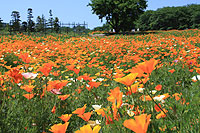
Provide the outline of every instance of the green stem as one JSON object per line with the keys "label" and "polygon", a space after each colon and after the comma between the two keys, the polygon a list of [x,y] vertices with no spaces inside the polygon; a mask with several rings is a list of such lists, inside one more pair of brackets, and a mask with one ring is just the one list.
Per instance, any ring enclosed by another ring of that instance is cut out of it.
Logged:
{"label": "green stem", "polygon": [[4,106],[6,100],[5,99],[5,94],[3,92],[3,101],[0,111],[1,112]]}
{"label": "green stem", "polygon": [[170,116],[168,115],[170,114],[165,113],[165,112],[159,105],[153,98],[147,90],[147,93],[151,98],[154,103],[159,107],[159,110],[160,108],[162,112],[167,116],[169,116],[170,120],[172,120]]}
{"label": "green stem", "polygon": [[[153,98],[148,91],[146,91],[149,96],[150,96],[152,100],[159,108],[159,110],[160,108],[162,112],[167,116],[169,117],[166,117],[170,119],[172,123],[174,123],[173,119],[172,119],[170,114],[165,112],[164,111],[159,105]],[[179,128],[178,127],[178,126],[175,127]],[[174,124],[176,125],[176,123]],[[167,112],[168,112],[168,111],[167,110]]]}

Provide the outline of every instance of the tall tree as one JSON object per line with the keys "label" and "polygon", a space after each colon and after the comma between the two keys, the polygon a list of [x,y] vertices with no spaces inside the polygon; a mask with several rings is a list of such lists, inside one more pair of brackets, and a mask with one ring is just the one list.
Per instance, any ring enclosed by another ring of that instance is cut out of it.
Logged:
{"label": "tall tree", "polygon": [[191,4],[193,5],[189,5],[188,8],[189,11],[191,15],[191,19],[190,20],[191,22],[190,23],[192,28],[200,28],[200,4],[196,5],[198,4]]}
{"label": "tall tree", "polygon": [[92,0],[90,1],[92,2],[87,5],[91,6],[93,13],[94,14],[98,15],[99,19],[101,19],[105,18],[107,22],[117,33],[121,31],[129,31],[134,28],[134,22],[139,16],[139,15],[143,13],[147,6],[147,1],[145,0]]}
{"label": "tall tree", "polygon": [[0,29],[1,31],[3,26],[2,21],[3,21],[0,17]]}
{"label": "tall tree", "polygon": [[27,32],[27,25],[28,25],[26,21],[23,21],[22,24],[21,29],[23,32]]}
{"label": "tall tree", "polygon": [[200,28],[200,11],[196,11],[198,12],[194,12],[192,16],[192,19],[191,19],[193,26],[192,24],[192,28]]}
{"label": "tall tree", "polygon": [[11,15],[12,17],[12,19],[10,23],[11,25],[11,29],[14,31],[19,31],[20,29],[20,20],[21,22],[20,17],[20,13],[17,11],[13,11]]}
{"label": "tall tree", "polygon": [[43,17],[38,16],[36,20],[36,31],[38,32],[43,31],[41,32],[45,32],[46,26],[46,20],[44,15],[41,16]]}
{"label": "tall tree", "polygon": [[39,15],[36,20],[36,31],[38,32],[43,31],[44,26],[43,25],[42,19]]}
{"label": "tall tree", "polygon": [[56,33],[60,32],[59,31],[60,26],[59,25],[59,21],[58,17],[55,17],[55,19],[53,23],[53,28]]}
{"label": "tall tree", "polygon": [[43,14],[41,20],[42,18],[43,27],[43,32],[46,32],[47,24],[47,20],[46,20],[44,15]]}
{"label": "tall tree", "polygon": [[54,21],[53,17],[52,10],[49,10],[49,15],[48,26],[50,27],[51,31],[53,31],[53,27]]}
{"label": "tall tree", "polygon": [[139,17],[139,18],[136,22],[136,27],[140,29],[142,31],[144,31],[151,30],[151,26],[150,28],[151,24],[150,26],[151,22],[151,18],[154,16],[154,12],[155,11],[149,10],[145,12]]}
{"label": "tall tree", "polygon": [[34,22],[32,19],[33,17],[32,12],[32,8],[28,8],[27,13],[28,11],[28,17],[27,15],[28,21],[27,22],[28,26],[27,24],[28,28],[27,26],[28,29],[28,32],[33,32],[34,30],[35,23]]}

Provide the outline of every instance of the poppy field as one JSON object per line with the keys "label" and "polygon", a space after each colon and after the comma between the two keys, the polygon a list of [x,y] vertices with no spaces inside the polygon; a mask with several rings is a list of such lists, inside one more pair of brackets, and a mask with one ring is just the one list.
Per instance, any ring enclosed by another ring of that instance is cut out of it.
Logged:
{"label": "poppy field", "polygon": [[29,133],[48,132],[60,133],[71,132],[79,133],[80,132],[89,133],[108,132],[134,132],[138,133],[153,132],[199,132],[200,122],[200,34],[200,30],[173,30],[169,31],[163,31],[155,34],[135,35],[118,35],[99,37],[74,37],[68,38],[67,35],[50,35],[42,37],[24,35],[20,34],[12,36],[0,36],[0,132],[25,132]]}

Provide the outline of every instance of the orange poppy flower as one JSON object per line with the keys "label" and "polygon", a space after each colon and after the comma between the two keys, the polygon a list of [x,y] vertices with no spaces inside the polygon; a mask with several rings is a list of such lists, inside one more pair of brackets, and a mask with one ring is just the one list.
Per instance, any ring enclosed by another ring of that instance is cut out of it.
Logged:
{"label": "orange poppy flower", "polygon": [[69,122],[67,122],[63,124],[62,123],[56,124],[55,123],[52,127],[51,125],[51,129],[48,130],[54,133],[66,133],[67,128],[69,124]]}
{"label": "orange poppy flower", "polygon": [[[0,85],[2,86],[4,82],[4,80],[3,76],[0,75]],[[0,72],[0,74],[1,74],[1,73]]]}
{"label": "orange poppy flower", "polygon": [[120,92],[120,89],[121,88],[117,87],[113,90],[109,90],[112,92],[107,94],[111,95],[106,99],[109,101],[113,103],[114,105],[117,100],[117,108],[120,108],[123,102],[122,101],[123,92]]}
{"label": "orange poppy flower", "polygon": [[91,75],[85,74],[83,75],[78,77],[77,79],[79,80],[83,79],[87,81],[87,80],[92,81],[92,77],[89,76]]}
{"label": "orange poppy flower", "polygon": [[[186,101],[185,99],[181,97],[182,95],[182,93],[178,94],[180,93],[176,93],[172,95],[178,102],[181,98],[181,102],[180,100],[181,104],[185,104]],[[188,105],[190,103],[186,103]]]}
{"label": "orange poppy flower", "polygon": [[60,75],[59,72],[61,71],[55,71],[51,73],[51,74],[55,76],[59,76]]}
{"label": "orange poppy flower", "polygon": [[117,106],[114,104],[112,104],[112,111],[114,119],[118,121],[118,118],[120,118],[120,116],[118,112]]}
{"label": "orange poppy flower", "polygon": [[172,73],[176,70],[172,69],[168,71],[168,72]]}
{"label": "orange poppy flower", "polygon": [[158,91],[162,90],[162,85],[158,85],[154,88]]}
{"label": "orange poppy flower", "polygon": [[101,127],[102,126],[97,125],[92,129],[90,125],[88,124],[86,125],[84,125],[84,126],[80,128],[81,129],[74,132],[77,133],[98,133],[100,131]]}
{"label": "orange poppy flower", "polygon": [[160,102],[158,105],[160,106],[155,105],[154,108],[157,112],[162,111],[161,108],[162,108]]}
{"label": "orange poppy flower", "polygon": [[12,69],[8,71],[8,75],[13,78],[15,83],[19,83],[23,78],[23,77],[19,70],[15,68]]}
{"label": "orange poppy flower", "polygon": [[111,86],[108,84],[104,84],[105,87]]}
{"label": "orange poppy flower", "polygon": [[158,62],[158,60],[152,59],[148,60],[150,61],[146,61],[142,63],[140,63],[135,67],[139,68],[146,73],[149,74],[154,70],[156,65]]}
{"label": "orange poppy flower", "polygon": [[141,69],[134,67],[133,68],[128,70],[129,72],[134,73],[138,73],[137,77],[142,77],[144,72],[144,71],[141,70]]}
{"label": "orange poppy flower", "polygon": [[47,77],[52,69],[53,65],[52,63],[44,63],[46,64],[42,64],[44,65],[37,70],[41,71],[44,75],[45,76]]}
{"label": "orange poppy flower", "polygon": [[188,70],[191,72],[192,72],[195,70],[193,69]]}
{"label": "orange poppy flower", "polygon": [[55,104],[51,111],[53,113],[55,113],[56,109],[56,108]]}
{"label": "orange poppy flower", "polygon": [[126,95],[131,95],[132,93],[136,93],[138,88],[138,84],[136,84],[138,83],[134,84],[129,87],[128,88],[128,93],[127,91]]}
{"label": "orange poppy flower", "polygon": [[147,116],[147,114],[142,114],[138,116],[133,117],[135,118],[135,120],[133,119],[125,120],[123,124],[126,128],[128,128],[137,133],[146,133],[148,128],[148,126],[150,122],[150,120],[151,114]]}
{"label": "orange poppy flower", "polygon": [[181,94],[177,93],[176,93],[172,95],[174,98],[175,96],[175,98],[177,101],[181,99]]}
{"label": "orange poppy flower", "polygon": [[53,89],[62,89],[65,85],[66,87],[66,84],[70,81],[64,80],[61,81],[57,80],[53,80],[55,81],[50,81],[48,82],[47,91],[51,91]]}
{"label": "orange poppy flower", "polygon": [[[165,113],[169,112],[166,109],[163,109],[163,111],[161,111],[160,113],[156,115],[156,119],[160,119],[160,118],[163,118],[166,117]],[[164,112],[166,112],[164,113]],[[164,112],[163,112],[164,111]]]}
{"label": "orange poppy flower", "polygon": [[153,99],[148,95],[143,95],[139,98],[143,100],[141,101],[151,101]]}
{"label": "orange poppy flower", "polygon": [[82,108],[78,108],[74,111],[72,113],[74,114],[83,115],[85,111],[86,107],[86,103]]}
{"label": "orange poppy flower", "polygon": [[57,117],[59,118],[65,122],[69,122],[67,121],[71,118],[72,114],[66,114],[64,115],[60,116],[62,117]]}
{"label": "orange poppy flower", "polygon": [[110,114],[105,116],[106,120],[106,125],[111,124],[115,123],[114,122],[112,118],[109,116],[112,114],[108,113]]}
{"label": "orange poppy flower", "polygon": [[31,85],[25,85],[20,88],[23,89],[28,92],[31,92],[35,86]]}
{"label": "orange poppy flower", "polygon": [[137,77],[138,73],[130,73],[130,74],[122,78],[118,78],[114,80],[118,82],[119,82],[127,86],[131,86],[135,81],[136,77]]}
{"label": "orange poppy flower", "polygon": [[20,54],[19,57],[20,59],[21,57],[22,61],[26,62],[24,63],[29,63],[31,59],[30,58],[28,53],[22,53],[24,54]]}
{"label": "orange poppy flower", "polygon": [[65,67],[69,70],[72,70],[73,72],[73,70],[75,66],[76,65],[70,65]]}
{"label": "orange poppy flower", "polygon": [[200,68],[195,68],[196,71],[199,75],[200,73]]}
{"label": "orange poppy flower", "polygon": [[95,113],[96,111],[98,115],[102,115],[103,118],[105,115],[105,113],[106,109],[104,108],[102,109],[95,110]]}
{"label": "orange poppy flower", "polygon": [[92,89],[94,86],[95,88],[100,87],[98,86],[102,83],[100,82],[88,82],[88,83]]}
{"label": "orange poppy flower", "polygon": [[67,94],[65,95],[61,95],[57,97],[62,100],[63,100],[67,99],[70,95],[71,94]]}
{"label": "orange poppy flower", "polygon": [[82,89],[78,89],[80,88],[74,90],[79,94],[81,93]]}
{"label": "orange poppy flower", "polygon": [[78,75],[78,74],[80,71],[80,69],[73,69],[74,72]]}
{"label": "orange poppy flower", "polygon": [[93,112],[93,111],[89,112],[82,114],[77,115],[85,121],[89,121],[90,118]]}
{"label": "orange poppy flower", "polygon": [[24,94],[23,96],[29,100],[33,98],[34,96],[34,94]]}

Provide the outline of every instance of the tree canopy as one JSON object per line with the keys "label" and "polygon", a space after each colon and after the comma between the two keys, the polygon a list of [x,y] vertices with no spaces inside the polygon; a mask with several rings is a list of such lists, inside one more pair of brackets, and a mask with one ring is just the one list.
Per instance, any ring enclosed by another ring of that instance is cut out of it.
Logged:
{"label": "tree canopy", "polygon": [[13,11],[11,15],[12,17],[11,23],[11,27],[13,31],[19,31],[20,27],[20,20],[21,22],[20,17],[20,13],[17,11]]}
{"label": "tree canopy", "polygon": [[3,21],[0,17],[0,31],[2,27],[2,21]]}
{"label": "tree canopy", "polygon": [[28,17],[27,24],[28,32],[33,32],[34,30],[35,23],[32,19],[33,17],[32,12],[32,8],[28,8],[27,13],[28,11],[28,14],[27,19]]}
{"label": "tree canopy", "polygon": [[123,32],[132,30],[134,27],[134,22],[139,16],[139,15],[143,13],[147,6],[147,1],[145,0],[91,0],[91,3],[88,4],[88,6],[91,6],[93,13],[94,14],[98,15],[99,19],[103,20],[103,18],[105,18],[107,22],[115,31],[117,33],[121,31]]}
{"label": "tree canopy", "polygon": [[[33,12],[32,8],[28,8],[27,13],[27,21],[22,21],[22,24],[20,18],[20,13],[17,11],[12,11],[11,18],[12,18],[9,24],[9,30],[10,32],[14,31],[15,33],[18,32],[29,32],[27,33],[36,32],[42,32],[51,31],[51,32],[55,31],[57,34],[60,28],[60,23],[58,17],[53,18],[52,11],[52,10],[49,11],[50,15],[50,17],[49,21],[46,20],[43,14],[41,18],[39,15],[36,19],[36,24],[32,18],[34,18],[33,16]],[[1,24],[1,17],[0,20],[0,29],[2,25]],[[5,29],[5,26],[4,27]]]}
{"label": "tree canopy", "polygon": [[175,7],[168,7],[160,8],[155,11],[149,10],[140,16],[136,23],[136,27],[143,31],[150,30],[164,30],[179,29],[179,30],[183,29],[200,28],[200,5],[197,5],[193,4],[191,5]]}

